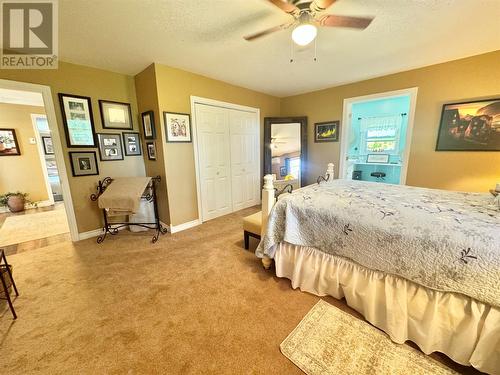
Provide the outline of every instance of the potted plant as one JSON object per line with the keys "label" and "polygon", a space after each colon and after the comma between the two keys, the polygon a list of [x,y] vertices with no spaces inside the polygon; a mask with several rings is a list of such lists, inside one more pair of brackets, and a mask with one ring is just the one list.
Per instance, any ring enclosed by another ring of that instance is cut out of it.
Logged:
{"label": "potted plant", "polygon": [[28,193],[23,193],[18,191],[14,193],[13,192],[9,192],[5,194],[0,196],[0,206],[7,206],[11,212],[20,212],[24,210],[26,203],[34,203],[27,198]]}

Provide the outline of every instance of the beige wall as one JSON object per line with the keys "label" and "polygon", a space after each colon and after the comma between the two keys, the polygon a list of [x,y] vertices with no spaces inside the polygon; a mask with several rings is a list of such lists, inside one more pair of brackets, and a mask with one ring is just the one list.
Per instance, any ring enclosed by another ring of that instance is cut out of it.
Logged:
{"label": "beige wall", "polygon": [[[116,177],[123,176],[143,176],[145,172],[143,158],[136,156],[126,156],[123,161],[99,161],[100,176],[72,177],[68,151],[85,151],[85,149],[72,148],[68,149],[64,136],[65,132],[63,126],[60,107],[57,94],[60,92],[91,97],[95,128],[97,132],[103,132],[98,103],[98,99],[105,99],[131,103],[134,127],[137,131],[139,122],[137,111],[136,96],[134,78],[130,76],[78,65],[60,62],[58,70],[0,70],[0,79],[5,79],[40,84],[50,86],[54,103],[59,130],[62,140],[66,167],[69,174],[69,181],[79,232],[94,230],[102,226],[101,212],[97,207],[97,203],[90,201],[89,196],[95,189],[96,184],[99,179],[108,176]],[[106,129],[105,132],[118,133],[120,131]],[[98,152],[96,148],[91,150]]]}
{"label": "beige wall", "polygon": [[[158,124],[161,124],[163,133],[163,111],[191,113],[190,96],[197,96],[253,107],[259,108],[261,117],[261,141],[263,145],[263,117],[276,116],[280,114],[280,102],[278,98],[246,89],[185,71],[162,65],[155,64],[155,71],[158,95],[159,109],[161,116],[157,125],[157,131],[159,135]],[[163,143],[167,180],[171,224],[176,225],[198,219],[193,143]]]}
{"label": "beige wall", "polygon": [[500,51],[490,53],[351,84],[281,99],[281,116],[295,116],[304,115],[308,116],[308,155],[309,165],[307,182],[311,183],[318,175],[323,174],[327,163],[332,161],[339,166],[340,143],[314,143],[313,138],[314,123],[331,120],[342,120],[343,99],[347,98],[413,87],[418,87],[418,93],[415,120],[408,171],[407,184],[411,185],[454,190],[473,191],[486,191],[494,186],[495,182],[500,180],[500,152],[436,152],[435,149],[442,105],[446,103],[471,99],[500,97]]}
{"label": "beige wall", "polygon": [[43,107],[12,104],[0,103],[0,128],[14,128],[21,152],[20,156],[6,156],[0,157],[0,195],[9,192],[13,192],[20,191],[29,194],[28,199],[34,202],[48,200],[49,198],[41,164],[40,156],[38,150],[38,144],[29,144],[29,138],[35,138],[35,133],[31,117],[31,114],[46,114]]}

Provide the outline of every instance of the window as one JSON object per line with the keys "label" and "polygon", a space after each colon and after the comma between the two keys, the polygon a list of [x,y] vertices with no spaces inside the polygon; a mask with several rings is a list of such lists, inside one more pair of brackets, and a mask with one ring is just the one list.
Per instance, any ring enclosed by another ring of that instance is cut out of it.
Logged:
{"label": "window", "polygon": [[289,164],[289,172],[287,172],[295,178],[295,179],[299,179],[300,175],[300,157],[293,157],[295,158],[291,158]]}

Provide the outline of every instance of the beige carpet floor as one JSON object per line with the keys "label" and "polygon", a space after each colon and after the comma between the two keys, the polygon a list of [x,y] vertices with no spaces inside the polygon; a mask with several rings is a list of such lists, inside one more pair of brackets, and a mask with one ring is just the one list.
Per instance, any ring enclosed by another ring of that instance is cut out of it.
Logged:
{"label": "beige carpet floor", "polygon": [[[8,260],[14,265],[14,276],[21,294],[14,302],[19,318],[14,322],[4,302],[0,300],[0,373],[12,375],[23,374],[290,374],[301,374],[300,370],[280,353],[279,345],[317,302],[318,297],[291,289],[289,280],[275,278],[273,271],[264,271],[252,252],[243,250],[241,217],[257,210],[248,209],[206,223],[198,227],[172,235],[163,236],[156,244],[150,244],[150,234],[133,234],[125,231],[97,246],[94,238],[76,243],[65,242],[11,255]],[[350,312],[343,302],[327,297],[328,302]],[[457,367],[467,372],[474,372],[467,368]],[[255,249],[256,242],[252,239],[251,246]]]}
{"label": "beige carpet floor", "polygon": [[307,314],[299,324],[283,342],[280,346],[281,352],[308,375],[340,374],[347,375],[364,375],[381,374],[404,375],[410,374],[415,375],[456,375],[457,373],[430,357],[406,345],[400,345],[393,343],[387,335],[367,323],[357,319],[324,301],[320,300]]}
{"label": "beige carpet floor", "polygon": [[69,232],[69,229],[64,206],[60,206],[61,208],[45,212],[41,212],[11,216],[7,217],[0,229],[0,246],[7,246],[48,237],[57,235]]}

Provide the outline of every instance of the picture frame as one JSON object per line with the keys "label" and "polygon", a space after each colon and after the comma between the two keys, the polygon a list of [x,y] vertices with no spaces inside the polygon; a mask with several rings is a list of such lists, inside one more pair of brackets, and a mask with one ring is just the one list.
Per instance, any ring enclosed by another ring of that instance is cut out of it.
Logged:
{"label": "picture frame", "polygon": [[132,130],[133,128],[131,105],[128,103],[106,100],[99,100],[99,105],[102,123],[102,127],[105,129],[109,129]]}
{"label": "picture frame", "polygon": [[154,111],[149,111],[143,112],[141,115],[142,125],[143,129],[144,139],[149,140],[157,139],[156,138],[156,134],[154,116]]}
{"label": "picture frame", "polygon": [[280,177],[283,177],[287,175],[287,170],[286,166],[281,166],[280,169]]}
{"label": "picture frame", "polygon": [[44,154],[47,155],[54,155],[54,152],[52,138],[49,136],[42,136],[41,139],[43,144]]}
{"label": "picture frame", "polygon": [[21,155],[21,153],[18,142],[15,129],[11,128],[0,128],[0,156],[17,156]]}
{"label": "picture frame", "polygon": [[124,147],[125,156],[138,156],[142,155],[141,145],[140,138],[140,133],[136,132],[124,132],[123,134],[122,132],[123,140],[123,149]]}
{"label": "picture frame", "polygon": [[390,154],[369,154],[368,153],[366,162],[368,163],[387,164],[389,163]]}
{"label": "picture frame", "polygon": [[493,98],[491,99],[471,100],[467,101],[444,104],[442,108],[435,151],[500,151],[500,98]]}
{"label": "picture frame", "polygon": [[340,125],[340,121],[337,120],[335,121],[320,122],[314,124],[314,143],[331,142],[338,142],[339,140]]}
{"label": "picture frame", "polygon": [[59,98],[66,138],[68,148],[95,148],[97,143],[92,110],[91,99],[90,97],[81,96],[69,94],[59,93]]}
{"label": "picture frame", "polygon": [[99,173],[96,151],[70,151],[69,153],[71,164],[73,177],[80,177],[85,176],[98,175]]}
{"label": "picture frame", "polygon": [[164,120],[164,124],[166,137],[166,141],[169,142],[188,143],[192,142],[191,131],[190,114],[183,113],[169,112],[163,112]]}
{"label": "picture frame", "polygon": [[156,149],[155,142],[146,142],[146,147],[148,158],[148,160],[156,160]]}
{"label": "picture frame", "polygon": [[109,133],[98,133],[100,161],[110,161],[123,160],[124,158],[122,146],[122,141],[121,134]]}

